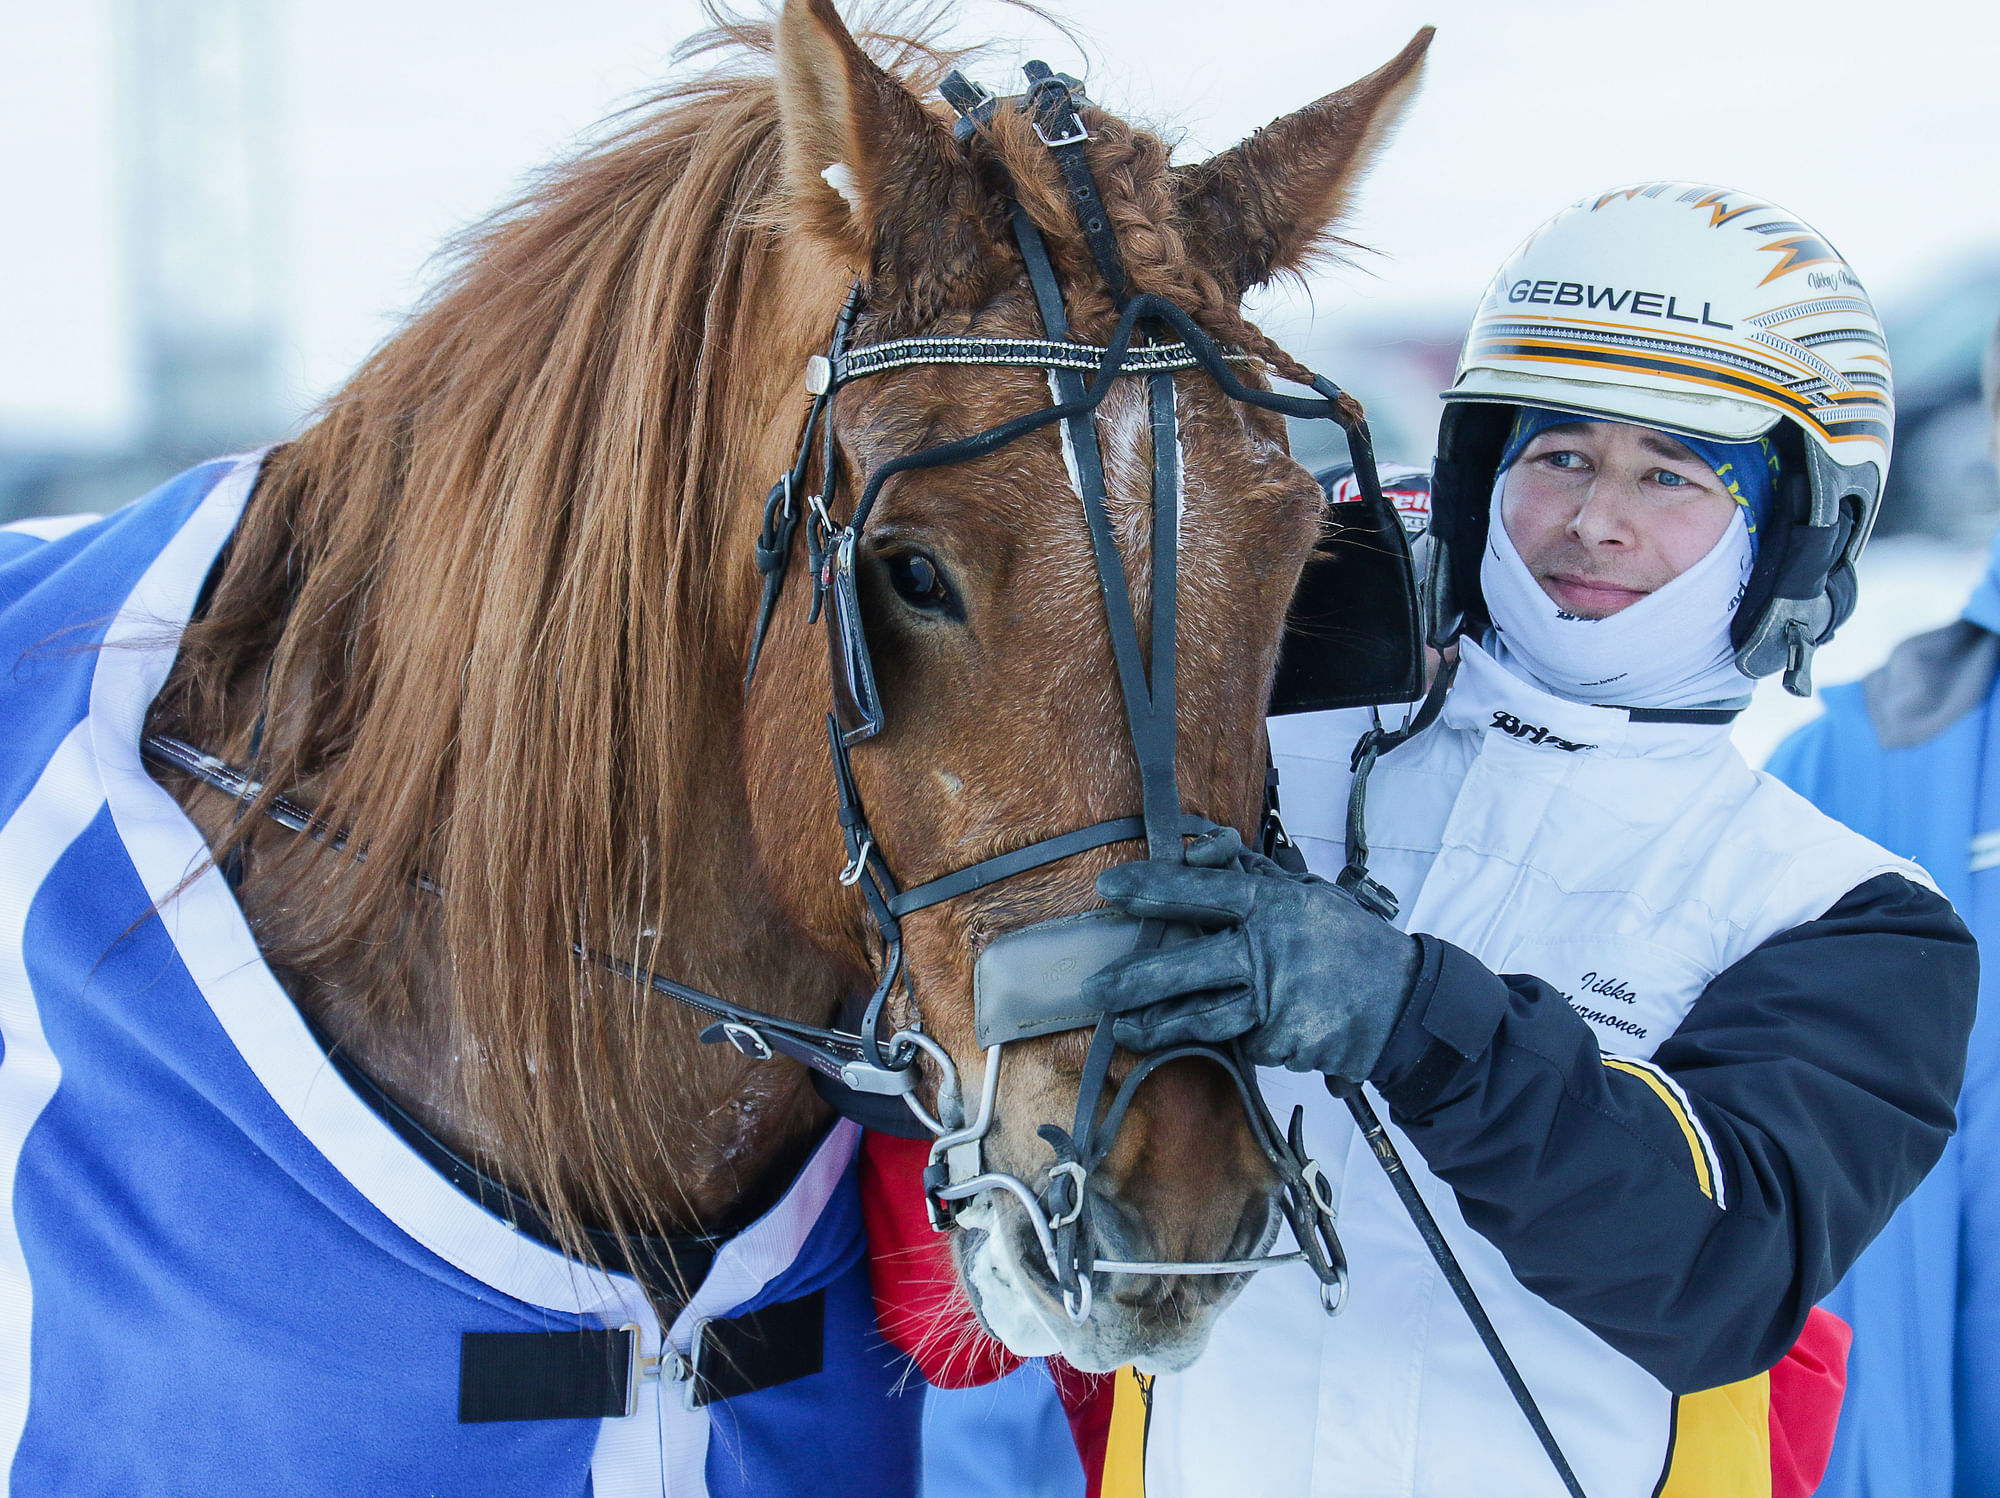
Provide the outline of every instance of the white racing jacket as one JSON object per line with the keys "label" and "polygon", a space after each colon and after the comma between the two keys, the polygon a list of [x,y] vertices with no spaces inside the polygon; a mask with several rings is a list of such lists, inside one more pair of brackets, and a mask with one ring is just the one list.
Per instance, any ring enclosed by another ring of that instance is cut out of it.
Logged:
{"label": "white racing jacket", "polygon": [[[1655,714],[1573,704],[1527,686],[1469,641],[1439,724],[1378,762],[1366,795],[1372,874],[1401,896],[1405,929],[1427,934],[1423,977],[1370,1088],[1416,1181],[1591,1498],[1770,1492],[1761,1374],[1790,1346],[1806,1314],[1934,1160],[1950,1130],[1976,971],[1969,938],[1921,869],[1850,832],[1744,762],[1728,739],[1727,714]],[[1322,1315],[1313,1277],[1295,1267],[1255,1276],[1192,1370],[1153,1382],[1145,1441],[1145,1492],[1157,1498],[1233,1493],[1482,1498],[1562,1493],[1553,1469],[1352,1122],[1315,1076],[1264,1074],[1277,1115],[1305,1106],[1308,1140],[1335,1181],[1352,1293],[1342,1316]],[[1288,827],[1319,874],[1341,869],[1350,754],[1366,715],[1334,712],[1271,722]]]}

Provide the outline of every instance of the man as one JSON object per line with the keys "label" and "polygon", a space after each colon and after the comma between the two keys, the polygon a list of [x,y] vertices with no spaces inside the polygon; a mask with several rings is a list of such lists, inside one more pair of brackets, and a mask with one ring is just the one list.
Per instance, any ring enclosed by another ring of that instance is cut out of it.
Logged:
{"label": "man", "polygon": [[[1456,641],[1457,670],[1436,722],[1384,755],[1365,788],[1371,876],[1402,898],[1392,925],[1326,879],[1299,877],[1229,846],[1107,871],[1098,890],[1115,908],[1207,927],[1186,945],[1123,959],[1092,980],[1131,1049],[1242,1037],[1282,1118],[1295,1101],[1334,1187],[1353,1277],[1345,1313],[1322,1317],[1310,1275],[1281,1270],[1254,1277],[1194,1368],[1150,1383],[1142,1469],[1149,1494],[1541,1495],[1564,1487],[1394,1192],[1323,1080],[1368,1084],[1407,1167],[1590,1498],[1801,1490],[1772,1443],[1768,1370],[1794,1345],[1810,1312],[1936,1160],[1950,1134],[1977,981],[1972,939],[1923,871],[1840,826],[1740,760],[1727,732],[1755,677],[1779,671],[1803,694],[1812,652],[1844,618],[1888,459],[1889,371],[1878,324],[1858,280],[1822,237],[1780,209],[1729,191],[1660,182],[1584,199],[1534,234],[1501,270],[1475,319],[1447,405],[1433,492],[1434,642]],[[1312,869],[1341,872],[1355,722],[1316,714],[1272,724],[1289,824]]]}
{"label": "man", "polygon": [[[2000,1018],[1986,1005],[1982,1029],[1975,1029],[1956,1135],[1933,1172],[1849,1273],[1827,1304],[1854,1325],[1849,1391],[1824,1491],[1833,1498],[1952,1498],[2000,1491],[2000,1223]],[[1923,862],[1979,934],[2000,936],[2000,768],[1995,676],[2000,660],[2000,539],[1988,572],[1960,621],[1903,643],[1885,666],[1861,683],[1829,690],[1826,715],[1788,739],[1771,761],[1770,771],[1856,830]],[[1986,359],[1984,390],[2000,457],[2000,326]]]}

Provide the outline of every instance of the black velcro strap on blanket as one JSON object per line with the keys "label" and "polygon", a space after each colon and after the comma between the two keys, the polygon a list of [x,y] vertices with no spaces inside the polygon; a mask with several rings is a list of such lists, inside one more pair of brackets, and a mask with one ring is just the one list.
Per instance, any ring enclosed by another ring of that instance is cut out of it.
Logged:
{"label": "black velcro strap on blanket", "polygon": [[458,1419],[460,1423],[560,1419],[613,1418],[631,1414],[636,1393],[636,1333],[628,1328],[536,1333],[466,1333],[462,1336]]}
{"label": "black velcro strap on blanket", "polygon": [[689,1401],[696,1406],[738,1397],[819,1373],[824,1365],[825,1291],[817,1291],[797,1299],[772,1305],[736,1318],[704,1322],[693,1350],[693,1382]]}
{"label": "black velcro strap on blanket", "polygon": [[[634,1411],[640,1374],[635,1332],[629,1328],[537,1333],[462,1333],[458,1422],[620,1418]],[[675,1380],[686,1385],[685,1400],[692,1408],[751,1394],[821,1372],[824,1365],[825,1291],[819,1291],[731,1318],[700,1322],[689,1359],[669,1355],[665,1365],[680,1369]]]}

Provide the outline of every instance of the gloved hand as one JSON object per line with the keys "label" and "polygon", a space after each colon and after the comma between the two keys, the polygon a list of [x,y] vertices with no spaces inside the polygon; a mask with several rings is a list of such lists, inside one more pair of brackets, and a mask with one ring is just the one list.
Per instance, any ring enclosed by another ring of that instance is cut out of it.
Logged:
{"label": "gloved hand", "polygon": [[1095,1007],[1118,1013],[1113,1032],[1119,1044],[1140,1053],[1196,1041],[1218,1044],[1241,1036],[1251,1061],[1363,1082],[1374,1068],[1414,988],[1421,965],[1421,943],[1359,905],[1345,890],[1317,876],[1293,874],[1243,847],[1232,828],[1191,845],[1187,866],[1152,860],[1122,864],[1099,875],[1096,891],[1112,906],[1132,916],[1192,923],[1209,933],[1172,946],[1133,953],[1106,966],[1083,986],[1083,997]]}

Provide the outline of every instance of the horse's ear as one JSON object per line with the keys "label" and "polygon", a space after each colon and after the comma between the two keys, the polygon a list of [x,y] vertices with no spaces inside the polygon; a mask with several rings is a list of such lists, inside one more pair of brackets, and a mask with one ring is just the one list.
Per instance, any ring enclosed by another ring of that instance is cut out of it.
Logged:
{"label": "horse's ear", "polygon": [[1353,192],[1415,96],[1434,29],[1426,26],[1392,60],[1366,77],[1283,118],[1204,163],[1175,169],[1176,187],[1195,256],[1218,271],[1239,293],[1305,266],[1323,237],[1343,219]]}
{"label": "horse's ear", "polygon": [[905,293],[917,291],[923,281],[939,289],[974,270],[984,244],[977,178],[947,126],[927,112],[909,90],[866,55],[843,23],[831,0],[786,0],[778,28],[778,71],[785,171],[794,223],[824,239],[857,270],[894,278]]}

